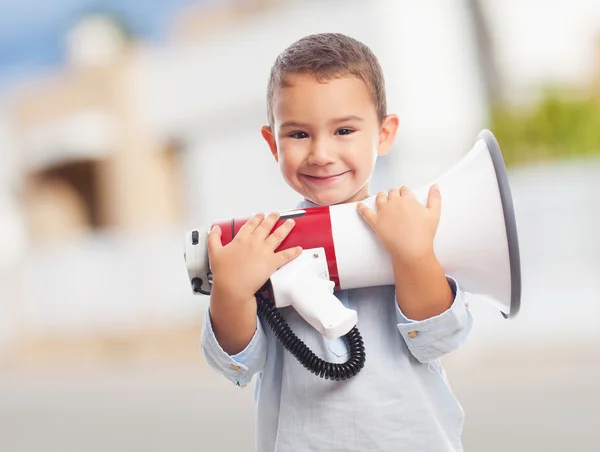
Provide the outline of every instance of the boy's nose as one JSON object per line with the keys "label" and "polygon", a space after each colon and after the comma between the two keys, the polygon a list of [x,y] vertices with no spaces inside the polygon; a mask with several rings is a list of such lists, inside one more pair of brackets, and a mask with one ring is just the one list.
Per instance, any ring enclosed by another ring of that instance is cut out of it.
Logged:
{"label": "boy's nose", "polygon": [[311,147],[310,153],[307,161],[311,164],[320,165],[325,165],[334,162],[333,154],[327,144],[321,140],[317,141],[314,141]]}

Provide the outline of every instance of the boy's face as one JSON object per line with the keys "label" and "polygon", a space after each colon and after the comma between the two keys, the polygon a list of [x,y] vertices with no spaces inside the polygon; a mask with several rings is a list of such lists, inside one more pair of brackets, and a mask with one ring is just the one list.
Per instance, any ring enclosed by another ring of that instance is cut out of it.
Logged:
{"label": "boy's face", "polygon": [[378,121],[376,109],[365,83],[357,78],[337,78],[322,84],[308,74],[293,74],[286,77],[289,87],[279,88],[272,105],[274,120],[273,128],[263,126],[262,133],[279,165],[285,180],[294,190],[318,205],[331,205],[362,200],[369,196],[369,183],[377,156],[386,154],[392,145],[399,122],[395,115],[386,116],[382,124]]}

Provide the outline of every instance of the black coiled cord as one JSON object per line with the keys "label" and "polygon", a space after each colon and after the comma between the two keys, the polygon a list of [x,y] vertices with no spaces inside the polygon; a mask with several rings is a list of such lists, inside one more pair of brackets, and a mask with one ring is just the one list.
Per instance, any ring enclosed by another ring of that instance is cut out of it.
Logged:
{"label": "black coiled cord", "polygon": [[316,356],[306,345],[303,341],[298,338],[289,327],[282,315],[278,312],[271,299],[264,297],[260,291],[256,294],[257,304],[257,310],[259,317],[265,321],[273,331],[276,337],[283,346],[287,350],[306,368],[314,374],[322,378],[339,381],[348,379],[358,374],[363,367],[366,359],[365,350],[362,338],[356,326],[344,336],[349,348],[350,358],[344,363],[329,363]]}

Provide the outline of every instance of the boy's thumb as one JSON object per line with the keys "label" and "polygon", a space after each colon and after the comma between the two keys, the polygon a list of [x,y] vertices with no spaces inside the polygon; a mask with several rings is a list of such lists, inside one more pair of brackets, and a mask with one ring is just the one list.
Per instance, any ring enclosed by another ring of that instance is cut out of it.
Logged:
{"label": "boy's thumb", "polygon": [[441,213],[441,194],[438,186],[435,183],[430,189],[428,194],[427,205],[426,207],[435,213],[436,217],[439,217]]}
{"label": "boy's thumb", "polygon": [[360,203],[357,203],[357,210],[359,214],[371,228],[374,226],[376,217],[376,213],[362,202],[358,202]]}
{"label": "boy's thumb", "polygon": [[218,249],[223,247],[222,245],[221,238],[222,232],[219,226],[215,225],[211,230],[208,235],[207,240],[207,247],[209,254],[213,252]]}

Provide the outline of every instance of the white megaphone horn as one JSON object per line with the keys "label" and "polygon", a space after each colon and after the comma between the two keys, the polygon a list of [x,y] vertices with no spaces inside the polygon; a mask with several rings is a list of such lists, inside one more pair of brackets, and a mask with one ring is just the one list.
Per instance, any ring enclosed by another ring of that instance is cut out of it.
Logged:
{"label": "white megaphone horn", "polygon": [[[465,292],[479,295],[498,309],[505,318],[514,317],[519,312],[521,295],[521,276],[519,248],[514,209],[506,168],[498,143],[490,131],[484,129],[478,136],[474,147],[451,169],[436,180],[442,196],[441,216],[434,242],[434,251],[446,274],[455,278]],[[303,254],[275,272],[270,279],[276,307],[293,306],[304,319],[328,338],[336,338],[349,332],[357,324],[356,312],[345,308],[332,293],[336,290],[395,284],[391,259],[371,229],[357,213],[356,202],[340,205],[315,207],[283,212],[277,226],[287,218],[294,217],[296,225],[279,249],[297,246],[303,247]],[[185,261],[194,293],[210,294],[211,274],[205,238],[210,227],[187,232],[185,244]],[[221,226],[223,245],[229,243],[248,218],[223,220],[215,223]],[[419,201],[425,204],[430,184],[413,191]],[[374,195],[363,202],[375,210]]]}

